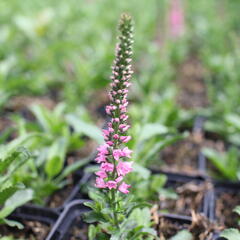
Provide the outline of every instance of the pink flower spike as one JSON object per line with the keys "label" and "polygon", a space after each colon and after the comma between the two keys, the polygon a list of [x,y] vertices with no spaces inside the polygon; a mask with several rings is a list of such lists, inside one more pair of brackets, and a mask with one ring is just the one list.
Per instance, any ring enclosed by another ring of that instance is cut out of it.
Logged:
{"label": "pink flower spike", "polygon": [[126,194],[130,193],[129,192],[128,188],[132,187],[124,182],[119,186],[118,190],[123,193]]}
{"label": "pink flower spike", "polygon": [[131,140],[131,136],[121,136],[120,139],[123,143],[126,143]]}
{"label": "pink flower spike", "polygon": [[127,148],[129,147],[124,147],[126,148],[123,148],[122,152],[122,156],[125,157],[131,158],[131,155],[130,155],[132,152],[133,151]]}
{"label": "pink flower spike", "polygon": [[103,170],[107,172],[113,172],[114,167],[115,166],[111,163],[105,162],[107,163],[102,163],[101,166],[101,170]]}
{"label": "pink flower spike", "polygon": [[120,161],[117,166],[117,170],[118,176],[124,176],[129,173],[133,170],[132,166],[133,162],[124,162]]}
{"label": "pink flower spike", "polygon": [[107,187],[103,179],[98,177],[97,176],[95,186],[98,188],[106,188]]}
{"label": "pink flower spike", "polygon": [[103,179],[108,177],[107,173],[104,171],[100,171],[102,170],[99,171],[94,173],[97,175],[97,176]]}
{"label": "pink flower spike", "polygon": [[114,181],[108,181],[106,184],[106,186],[110,189],[116,189],[117,187],[117,183]]}

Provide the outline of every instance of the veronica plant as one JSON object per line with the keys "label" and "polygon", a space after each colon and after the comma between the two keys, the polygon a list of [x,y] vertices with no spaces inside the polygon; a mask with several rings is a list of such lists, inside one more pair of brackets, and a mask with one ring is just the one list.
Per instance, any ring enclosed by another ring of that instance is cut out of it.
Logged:
{"label": "veronica plant", "polygon": [[30,155],[26,149],[18,146],[22,142],[17,139],[5,145],[0,145],[0,224],[8,224],[6,225],[22,228],[23,226],[19,223],[13,220],[9,220],[7,217],[18,207],[24,204],[29,201],[33,199],[33,190],[25,188],[25,186],[15,178],[15,174],[18,169],[24,165],[30,159]]}
{"label": "veronica plant", "polygon": [[87,215],[86,221],[91,222],[97,221],[99,224],[96,226],[91,225],[89,233],[89,239],[125,239],[143,239],[142,237],[148,235],[152,240],[155,233],[150,227],[150,220],[141,224],[138,220],[136,211],[142,211],[138,208],[138,203],[132,201],[132,196],[126,196],[129,192],[130,185],[125,182],[125,177],[133,170],[132,166],[133,162],[128,160],[131,156],[132,151],[127,147],[123,145],[132,138],[126,134],[130,126],[127,122],[128,118],[127,111],[128,99],[127,101],[128,88],[131,84],[129,81],[133,72],[131,68],[132,45],[133,41],[132,28],[132,21],[129,15],[123,14],[120,21],[119,28],[120,34],[119,39],[120,41],[116,48],[116,58],[113,65],[111,89],[109,95],[110,103],[106,108],[106,112],[111,118],[106,129],[103,130],[105,144],[99,147],[96,162],[100,164],[100,170],[96,172],[97,177],[95,185],[97,189],[98,193],[90,192],[90,196],[94,199],[93,203],[86,204],[94,210]]}
{"label": "veronica plant", "polygon": [[23,138],[30,133],[39,135],[27,143],[27,147],[32,151],[32,158],[28,165],[21,170],[19,177],[24,184],[34,189],[34,200],[39,203],[44,203],[41,201],[57,190],[60,189],[69,183],[68,175],[80,168],[90,161],[89,157],[82,159],[79,157],[72,163],[65,165],[69,153],[76,153],[77,150],[84,146],[85,142],[83,137],[86,136],[97,141],[100,144],[103,140],[100,129],[96,126],[90,123],[85,122],[82,118],[75,114],[66,114],[66,105],[59,103],[52,111],[40,105],[32,105],[31,108],[33,114],[36,119],[35,122],[20,118],[16,119],[18,126],[19,135]]}

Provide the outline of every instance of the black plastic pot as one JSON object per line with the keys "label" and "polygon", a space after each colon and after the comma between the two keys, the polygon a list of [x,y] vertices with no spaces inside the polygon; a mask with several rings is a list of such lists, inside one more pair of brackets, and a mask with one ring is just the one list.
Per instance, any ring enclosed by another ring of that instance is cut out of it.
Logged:
{"label": "black plastic pot", "polygon": [[35,221],[36,221],[44,223],[48,225],[52,225],[55,223],[59,216],[60,215],[59,212],[54,209],[52,209],[44,207],[28,204],[18,208],[9,216],[9,219],[12,219],[20,221],[20,222],[24,220]]}
{"label": "black plastic pot", "polygon": [[65,207],[64,210],[53,227],[51,231],[47,237],[46,240],[68,240],[70,239],[71,231],[74,226],[78,226],[80,229],[82,225],[83,227],[83,220],[82,218],[84,213],[85,213],[91,210],[83,204],[85,202],[90,200],[74,200]]}
{"label": "black plastic pot", "polygon": [[79,199],[83,199],[87,196],[81,193],[81,189],[87,182],[91,176],[91,174],[86,173],[82,173],[83,177],[75,184],[74,185],[72,190],[69,195],[65,200],[62,206],[55,208],[45,207],[33,204],[26,204],[18,208],[11,214],[10,219],[14,219],[19,221],[21,222],[25,220],[36,221],[40,222],[45,223],[52,226],[56,221],[62,212],[68,204],[74,200]]}
{"label": "black plastic pot", "polygon": [[220,196],[221,193],[227,193],[225,192],[234,193],[240,193],[240,183],[223,182],[219,182],[215,181],[214,184],[214,189],[212,192],[212,202],[209,214],[209,219],[216,220],[216,213],[215,215],[216,209],[216,203],[218,196]]}

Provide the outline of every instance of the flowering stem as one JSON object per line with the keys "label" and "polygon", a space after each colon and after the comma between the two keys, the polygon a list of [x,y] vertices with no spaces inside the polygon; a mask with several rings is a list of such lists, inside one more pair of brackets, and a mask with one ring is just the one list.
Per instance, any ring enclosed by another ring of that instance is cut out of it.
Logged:
{"label": "flowering stem", "polygon": [[119,228],[119,226],[117,213],[116,209],[117,210],[116,200],[115,196],[116,192],[115,193],[114,189],[111,189],[112,198],[111,202],[112,201],[113,214],[114,220],[114,224],[116,228]]}
{"label": "flowering stem", "polygon": [[132,37],[132,21],[130,16],[126,14],[122,14],[119,26],[120,35],[116,50],[116,56],[112,70],[112,77],[111,90],[109,93],[110,104],[106,108],[106,113],[111,117],[111,121],[108,122],[108,128],[103,130],[105,144],[99,147],[96,162],[101,164],[99,172],[94,173],[98,176],[96,179],[96,187],[102,189],[109,190],[110,201],[110,205],[113,212],[112,214],[114,221],[114,226],[118,228],[120,223],[118,214],[119,212],[119,204],[116,200],[118,191],[126,195],[129,191],[130,186],[124,182],[124,176],[132,171],[132,162],[124,161],[126,158],[130,158],[132,151],[127,147],[123,147],[124,143],[127,143],[131,138],[131,136],[127,136],[127,130],[131,127],[127,123],[128,116],[127,111],[128,102],[127,98],[128,92],[128,87],[131,85],[129,81],[133,72],[131,68],[132,44],[133,42]]}

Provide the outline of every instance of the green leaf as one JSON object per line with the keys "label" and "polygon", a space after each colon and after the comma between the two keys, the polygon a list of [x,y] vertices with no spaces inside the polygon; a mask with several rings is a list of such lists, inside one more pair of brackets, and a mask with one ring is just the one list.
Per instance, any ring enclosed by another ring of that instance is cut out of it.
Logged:
{"label": "green leaf", "polygon": [[51,116],[49,111],[44,107],[40,105],[32,105],[31,108],[31,110],[41,125],[43,129],[47,132],[51,132],[52,122]]}
{"label": "green leaf", "polygon": [[[17,170],[30,158],[30,155],[28,151],[24,148],[20,148],[14,152],[9,156],[8,155],[6,162],[7,160],[7,167],[10,162],[11,164],[12,165],[8,167],[8,171],[2,176],[0,178],[0,190],[1,188],[1,187],[15,172]],[[5,168],[6,166],[4,163],[5,160],[2,160],[2,167]],[[11,160],[8,160],[9,159]]]}
{"label": "green leaf", "polygon": [[166,175],[160,174],[156,174],[158,175],[152,175],[151,178],[151,188],[155,191],[157,192],[162,189],[165,184],[167,180],[167,179]]}
{"label": "green leaf", "polygon": [[49,149],[48,151],[47,162],[45,166],[45,170],[48,176],[51,178],[55,176],[60,173],[63,167],[66,155],[68,145],[68,141],[64,138],[59,138],[61,139],[57,139]]}
{"label": "green leaf", "polygon": [[138,174],[144,179],[148,179],[150,177],[151,173],[152,172],[148,169],[135,162],[133,165],[134,172]]}
{"label": "green leaf", "polygon": [[229,228],[231,229],[225,229],[220,235],[220,236],[225,238],[229,240],[239,240],[240,238],[240,231],[237,229]]}
{"label": "green leaf", "polygon": [[149,150],[146,155],[145,157],[144,155],[141,161],[144,162],[152,158],[158,152],[164,148],[170,145],[171,145],[177,141],[184,138],[186,136],[184,135],[178,135],[174,136],[169,136],[165,138],[160,140],[154,145]]}
{"label": "green leaf", "polygon": [[170,130],[165,126],[160,124],[154,123],[150,123],[148,124],[147,124],[142,127],[140,135],[138,139],[139,143],[141,141],[145,141],[157,135],[164,134],[165,134]]}
{"label": "green leaf", "polygon": [[18,190],[22,188],[24,186],[21,184],[17,184],[15,185],[11,185],[0,191],[0,205],[3,205],[7,199],[11,196]]}
{"label": "green leaf", "polygon": [[182,231],[179,231],[176,235],[171,238],[171,240],[184,240],[182,239],[187,240],[192,240],[194,239],[193,236],[189,231],[185,230],[180,230]]}
{"label": "green leaf", "polygon": [[57,177],[56,181],[58,181],[58,182],[62,180],[69,175],[85,165],[90,162],[91,159],[87,158],[83,159],[80,159],[77,161],[71,164],[64,168],[63,172],[61,173],[59,177]]}
{"label": "green leaf", "polygon": [[106,220],[103,215],[103,214],[92,211],[85,213],[84,216],[84,221],[88,222],[86,223],[102,222],[106,222]]}
{"label": "green leaf", "polygon": [[17,227],[18,229],[22,229],[25,227],[20,223],[18,222],[13,220],[9,220],[5,218],[3,220],[4,223],[11,227]]}
{"label": "green leaf", "polygon": [[99,229],[95,226],[91,224],[88,228],[88,239],[91,240],[95,240],[97,234]]}
{"label": "green leaf", "polygon": [[231,152],[231,149],[228,156],[227,153],[223,153],[221,154],[215,150],[210,148],[203,148],[202,152],[214,165],[222,174],[225,178],[233,180],[237,179],[236,178],[236,171],[237,169],[232,167],[235,166],[236,162],[234,159],[235,157],[236,159],[235,151],[232,150]]}
{"label": "green leaf", "polygon": [[18,163],[23,162],[29,159],[30,158],[30,154],[29,153],[26,149],[22,147],[23,148],[19,148],[13,152],[5,158],[4,159],[0,159],[0,174],[3,174],[12,164],[14,162]]}
{"label": "green leaf", "polygon": [[66,116],[66,118],[67,122],[72,126],[77,133],[86,135],[87,136],[95,140],[100,144],[102,144],[104,141],[102,133],[100,129],[96,126],[92,124],[88,123],[85,122],[79,119],[76,115],[70,114]]}
{"label": "green leaf", "polygon": [[137,226],[149,227],[151,224],[151,216],[150,209],[146,207],[142,209],[139,209],[144,206],[140,205],[136,205],[136,207],[131,213],[129,217],[129,219],[135,220],[137,224]]}
{"label": "green leaf", "polygon": [[240,206],[236,206],[238,207],[235,207],[233,211],[236,212],[240,217]]}
{"label": "green leaf", "polygon": [[6,218],[9,214],[10,214],[18,207],[22,205],[31,200],[32,200],[33,196],[33,191],[30,189],[23,189],[25,190],[20,190],[13,194],[5,203],[3,207],[0,212],[0,219]]}
{"label": "green leaf", "polygon": [[159,194],[159,195],[161,198],[170,199],[176,200],[178,198],[178,194],[172,189],[161,188],[161,190],[160,188],[158,192]]}

